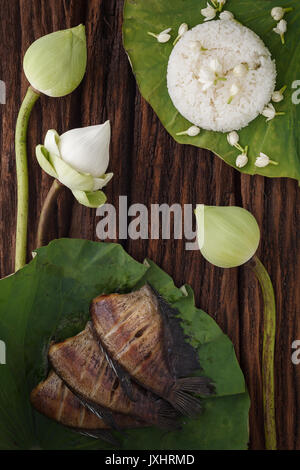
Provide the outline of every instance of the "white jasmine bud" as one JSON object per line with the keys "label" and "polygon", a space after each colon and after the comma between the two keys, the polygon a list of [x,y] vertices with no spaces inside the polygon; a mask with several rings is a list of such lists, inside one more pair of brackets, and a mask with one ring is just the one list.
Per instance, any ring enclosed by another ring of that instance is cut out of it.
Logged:
{"label": "white jasmine bud", "polygon": [[248,161],[248,158],[246,153],[243,153],[239,155],[236,160],[236,165],[238,168],[242,168],[247,165]]}
{"label": "white jasmine bud", "polygon": [[271,15],[275,21],[280,21],[284,16],[284,12],[283,8],[279,7],[274,7],[271,11]]}
{"label": "white jasmine bud", "polygon": [[231,103],[233,99],[240,91],[240,89],[238,85],[234,83],[231,87],[230,90],[230,96],[227,103],[230,104],[231,104]]}
{"label": "white jasmine bud", "polygon": [[279,34],[281,38],[282,44],[285,44],[285,40],[284,35],[286,33],[287,29],[287,24],[286,20],[282,19],[273,30],[275,33]]}
{"label": "white jasmine bud", "polygon": [[244,64],[241,63],[234,67],[233,72],[237,77],[243,77],[247,74],[248,70],[248,66]]}
{"label": "white jasmine bud", "polygon": [[269,103],[264,109],[262,112],[262,115],[267,118],[267,122],[268,122],[275,118],[275,116],[282,115],[286,114],[283,112],[276,112],[276,111],[272,103]]}
{"label": "white jasmine bud", "polygon": [[153,32],[148,32],[148,36],[149,35],[156,38],[159,43],[165,43],[169,41],[171,37],[171,35],[169,34],[172,29],[173,28],[167,28],[167,29],[163,31],[158,34],[152,33]]}
{"label": "white jasmine bud", "polygon": [[209,3],[207,3],[207,7],[203,9],[201,9],[201,14],[205,17],[204,21],[208,21],[214,19],[216,15],[217,11],[217,9],[212,7]]}
{"label": "white jasmine bud", "polygon": [[188,25],[186,23],[182,23],[179,28],[178,30],[178,34],[181,36],[185,34],[188,30]]}
{"label": "white jasmine bud", "polygon": [[271,10],[271,14],[272,18],[276,21],[279,21],[284,17],[285,13],[289,12],[293,10],[293,8],[285,8],[279,7],[275,7]]}
{"label": "white jasmine bud", "polygon": [[287,86],[283,86],[279,91],[275,91],[272,95],[272,101],[276,103],[277,103],[281,102],[284,98],[284,91],[286,90]]}
{"label": "white jasmine bud", "polygon": [[263,168],[269,165],[269,164],[278,165],[279,163],[272,160],[265,154],[262,152],[260,152],[260,156],[256,158],[255,165],[256,167]]}
{"label": "white jasmine bud", "polygon": [[227,140],[230,146],[236,146],[238,144],[239,140],[239,136],[237,132],[235,131],[231,131],[227,136]]}
{"label": "white jasmine bud", "polygon": [[175,135],[181,136],[179,135],[187,135],[191,137],[194,137],[200,134],[200,128],[196,126],[192,126],[185,131],[180,132]]}
{"label": "white jasmine bud", "polygon": [[234,17],[233,13],[227,10],[226,10],[220,13],[220,19],[223,20],[233,20],[234,18]]}
{"label": "white jasmine bud", "polygon": [[214,85],[216,77],[215,72],[210,68],[202,68],[199,73],[198,80],[203,86],[203,91],[205,91],[211,87],[213,85]]}
{"label": "white jasmine bud", "polygon": [[173,43],[174,46],[178,41],[188,30],[188,25],[186,23],[182,23],[179,28],[178,31],[178,35],[174,42]]}
{"label": "white jasmine bud", "polygon": [[203,47],[200,41],[192,41],[190,42],[189,42],[188,46],[192,53],[193,52],[199,50],[203,51],[207,51],[207,49]]}
{"label": "white jasmine bud", "polygon": [[276,115],[276,112],[274,107],[270,102],[264,109],[262,112],[262,115],[267,118],[267,121],[273,120]]}
{"label": "white jasmine bud", "polygon": [[212,71],[213,71],[217,74],[221,74],[222,72],[222,65],[218,59],[216,58],[212,58],[210,61],[209,65]]}
{"label": "white jasmine bud", "polygon": [[211,0],[212,3],[219,12],[221,12],[226,2],[226,0]]}

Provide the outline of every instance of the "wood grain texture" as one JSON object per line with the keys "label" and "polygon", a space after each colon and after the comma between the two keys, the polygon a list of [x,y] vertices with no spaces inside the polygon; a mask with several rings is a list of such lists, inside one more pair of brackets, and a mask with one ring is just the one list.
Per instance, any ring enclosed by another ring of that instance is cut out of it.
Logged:
{"label": "wood grain texture", "polygon": [[[258,254],[270,273],[276,291],[277,309],[276,380],[276,406],[279,449],[300,449],[300,367],[291,364],[292,341],[300,338],[300,257],[298,229],[300,220],[300,196],[296,181],[283,179],[271,180],[260,177],[243,176],[207,151],[176,144],[166,132],[149,106],[140,96],[123,48],[121,31],[123,0],[0,0],[0,78],[7,84],[7,104],[1,105],[1,121],[0,144],[1,149],[0,232],[1,248],[0,273],[3,277],[13,271],[16,201],[16,187],[14,153],[14,128],[19,107],[28,85],[22,71],[22,58],[29,44],[42,35],[82,23],[87,26],[88,46],[88,67],[84,82],[72,95],[62,99],[41,98],[32,115],[29,134],[30,212],[28,259],[34,247],[38,217],[44,199],[52,181],[39,167],[34,156],[35,145],[41,143],[47,130],[53,127],[60,133],[74,127],[95,124],[110,118],[112,126],[111,163],[110,170],[116,175],[106,190],[109,202],[118,207],[118,195],[128,195],[128,204],[141,203],[149,207],[153,203],[205,204],[219,205],[238,204],[251,211],[256,217],[261,228],[262,240]],[[178,286],[189,282],[195,291],[197,304],[211,315],[227,333],[233,342],[247,381],[252,401],[250,417],[251,449],[264,449],[262,410],[261,369],[262,328],[262,304],[258,285],[248,267],[230,270],[217,269],[208,264],[197,251],[185,251],[185,240],[166,240],[124,240],[120,241],[132,256],[141,261],[147,256],[151,258],[173,277]],[[80,206],[66,189],[60,198],[49,231],[49,239],[65,236],[96,240],[97,211]]]}

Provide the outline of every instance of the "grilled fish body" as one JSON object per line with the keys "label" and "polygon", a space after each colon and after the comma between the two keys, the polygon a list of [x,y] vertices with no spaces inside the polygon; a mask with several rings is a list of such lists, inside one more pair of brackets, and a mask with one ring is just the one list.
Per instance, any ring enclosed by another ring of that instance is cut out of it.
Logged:
{"label": "grilled fish body", "polygon": [[[32,404],[37,411],[51,419],[56,421],[83,434],[96,438],[100,438],[112,444],[116,444],[116,441],[109,431],[110,427],[106,422],[98,417],[84,406],[78,398],[74,395],[57,375],[54,371],[51,371],[47,379],[39,384],[31,393],[30,399]],[[115,414],[114,418],[119,428],[125,429],[141,427],[145,426],[145,424],[129,416],[119,414]]]}
{"label": "grilled fish body", "polygon": [[[81,402],[68,388],[55,372],[51,371],[49,375],[45,381],[40,383],[31,393],[31,402],[37,411],[58,422],[68,427],[89,430],[110,429],[109,425],[85,407]],[[115,414],[115,419],[121,428],[127,428],[140,427],[142,423],[128,416],[119,414]]]}
{"label": "grilled fish body", "polygon": [[161,399],[156,399],[147,391],[135,384],[132,390],[134,401],[130,400],[124,391],[116,374],[108,362],[104,353],[95,337],[90,323],[88,323],[86,329],[76,336],[65,341],[51,346],[49,352],[49,359],[56,373],[90,410],[97,414],[113,427],[118,428],[118,423],[115,422],[113,412],[130,415],[147,423],[170,429],[177,426],[172,408]]}
{"label": "grilled fish body", "polygon": [[208,378],[198,377],[181,378],[185,375],[192,373],[200,368],[196,352],[185,340],[183,331],[175,312],[150,286],[146,285],[139,290],[128,294],[116,294],[99,296],[91,303],[91,314],[94,328],[104,348],[114,361],[118,362],[136,381],[149,390],[166,399],[183,414],[193,416],[199,412],[201,408],[200,401],[188,393],[190,392],[205,395],[212,393],[213,389]]}

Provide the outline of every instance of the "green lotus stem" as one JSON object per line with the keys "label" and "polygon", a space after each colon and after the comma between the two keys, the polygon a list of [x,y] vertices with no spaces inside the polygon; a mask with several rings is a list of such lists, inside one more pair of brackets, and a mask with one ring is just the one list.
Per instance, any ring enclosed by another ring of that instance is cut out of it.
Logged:
{"label": "green lotus stem", "polygon": [[277,446],[275,411],[275,398],[274,375],[274,356],[275,346],[276,324],[276,312],[274,291],[270,277],[264,266],[258,258],[254,256],[251,261],[250,265],[256,276],[260,284],[262,291],[264,303],[264,333],[263,346],[262,369],[263,391],[264,417],[265,439],[266,450],[276,450]]}
{"label": "green lotus stem", "polygon": [[27,135],[28,123],[31,112],[34,105],[39,98],[40,94],[31,87],[29,87],[20,109],[16,125],[15,142],[16,165],[17,181],[17,195],[18,201],[16,235],[15,262],[15,271],[21,269],[26,263],[27,237],[28,215],[28,205],[29,193],[28,174],[27,151]]}
{"label": "green lotus stem", "polygon": [[40,216],[37,233],[36,248],[42,247],[46,243],[48,224],[49,226],[49,221],[56,205],[57,199],[58,196],[64,187],[59,181],[55,179],[50,189],[44,202]]}

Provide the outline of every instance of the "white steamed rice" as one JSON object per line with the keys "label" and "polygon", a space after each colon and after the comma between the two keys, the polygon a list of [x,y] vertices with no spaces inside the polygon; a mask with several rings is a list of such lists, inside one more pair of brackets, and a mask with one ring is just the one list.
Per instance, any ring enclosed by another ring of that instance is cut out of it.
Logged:
{"label": "white steamed rice", "polygon": [[[240,129],[246,126],[259,115],[270,101],[276,82],[276,67],[269,51],[259,37],[250,29],[233,20],[217,20],[203,23],[186,32],[174,48],[170,56],[167,75],[168,91],[175,107],[185,118],[198,127],[208,130],[226,132]],[[202,83],[198,82],[200,70],[210,69],[212,59],[217,59],[222,66],[222,75],[226,80],[220,80],[205,91]],[[233,71],[234,67],[244,63],[248,68],[246,75],[239,77]],[[231,88],[234,83],[240,90],[229,105],[228,102],[231,95]]]}

